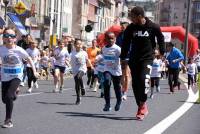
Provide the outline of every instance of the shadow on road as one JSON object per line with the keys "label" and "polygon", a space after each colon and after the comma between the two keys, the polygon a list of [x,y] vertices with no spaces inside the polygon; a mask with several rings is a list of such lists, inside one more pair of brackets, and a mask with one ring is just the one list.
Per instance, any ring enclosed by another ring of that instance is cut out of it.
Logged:
{"label": "shadow on road", "polygon": [[74,112],[57,112],[55,113],[64,114],[66,116],[81,117],[96,118],[108,119],[115,120],[128,120],[126,121],[131,120],[137,120],[137,118],[135,117],[116,117],[111,115],[116,115],[114,114],[98,114],[88,113]]}
{"label": "shadow on road", "polygon": [[56,103],[44,102],[35,102],[38,103],[47,105],[51,104],[60,105],[75,105],[75,103]]}

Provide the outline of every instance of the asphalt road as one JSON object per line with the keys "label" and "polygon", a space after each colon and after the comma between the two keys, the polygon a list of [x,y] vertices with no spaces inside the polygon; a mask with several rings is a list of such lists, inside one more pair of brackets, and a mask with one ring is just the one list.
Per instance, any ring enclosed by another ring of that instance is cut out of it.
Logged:
{"label": "asphalt road", "polygon": [[[62,94],[58,93],[52,93],[53,85],[53,81],[39,81],[39,89],[35,89],[32,94],[27,94],[26,91],[27,87],[21,88],[21,92],[14,106],[13,120],[14,126],[13,128],[7,129],[0,128],[0,134],[143,134],[152,128],[175,111],[182,105],[185,103],[193,104],[193,102],[186,102],[189,93],[183,83],[181,86],[181,91],[176,90],[175,94],[169,94],[169,89],[167,84],[167,80],[161,80],[161,92],[156,94],[153,99],[148,99],[149,114],[144,121],[139,121],[135,119],[135,114],[137,110],[132,90],[129,89],[128,100],[123,102],[120,111],[116,112],[113,110],[109,112],[103,112],[104,99],[100,98],[100,92],[92,92],[91,89],[87,88],[86,96],[82,97],[82,101],[81,105],[75,105],[76,95],[75,97],[74,80],[69,78],[65,80],[65,90]],[[191,108],[166,129],[163,133],[168,134],[200,134],[200,104],[194,104]],[[5,107],[3,103],[0,103],[0,124],[2,124],[5,116]],[[116,101],[114,93],[112,89],[112,99],[111,101],[113,109]],[[151,134],[159,133],[158,131]],[[193,92],[197,92],[195,88]]]}

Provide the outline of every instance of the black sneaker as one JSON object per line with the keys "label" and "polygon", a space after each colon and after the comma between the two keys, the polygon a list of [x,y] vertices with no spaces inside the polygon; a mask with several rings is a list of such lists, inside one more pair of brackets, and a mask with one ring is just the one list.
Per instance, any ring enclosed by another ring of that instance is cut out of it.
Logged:
{"label": "black sneaker", "polygon": [[63,91],[63,86],[60,86],[59,93],[62,93]]}
{"label": "black sneaker", "polygon": [[81,89],[81,95],[84,96],[85,94],[85,89]]}
{"label": "black sneaker", "polygon": [[180,90],[180,85],[182,84],[178,83],[178,90]]}
{"label": "black sneaker", "polygon": [[103,98],[104,97],[104,93],[101,93],[100,98]]}
{"label": "black sneaker", "polygon": [[77,97],[76,104],[77,105],[81,104],[81,101],[80,100],[82,99],[78,98]]}
{"label": "black sneaker", "polygon": [[105,108],[104,106],[103,111],[111,111],[111,109],[110,105],[105,105]]}
{"label": "black sneaker", "polygon": [[115,111],[119,111],[121,106],[121,101],[120,103],[116,103],[115,107]]}

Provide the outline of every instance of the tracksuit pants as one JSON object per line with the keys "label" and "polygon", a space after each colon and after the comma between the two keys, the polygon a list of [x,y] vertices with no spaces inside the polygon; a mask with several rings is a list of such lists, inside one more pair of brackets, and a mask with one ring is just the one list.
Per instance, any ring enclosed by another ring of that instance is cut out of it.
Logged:
{"label": "tracksuit pants", "polygon": [[129,62],[129,66],[131,71],[132,81],[132,86],[133,90],[137,105],[140,106],[140,104],[146,102],[147,98],[146,87],[150,88],[149,81],[150,83],[150,73],[151,69],[147,66],[150,65],[152,65],[152,61],[151,60],[135,62],[130,60]]}

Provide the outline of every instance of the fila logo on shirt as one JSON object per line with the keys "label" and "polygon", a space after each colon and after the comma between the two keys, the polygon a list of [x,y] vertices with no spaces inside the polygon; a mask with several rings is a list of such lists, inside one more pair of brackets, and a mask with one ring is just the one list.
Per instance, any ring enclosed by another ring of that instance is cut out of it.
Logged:
{"label": "fila logo on shirt", "polygon": [[133,36],[144,37],[149,37],[149,35],[148,31],[142,32],[144,31],[137,31],[137,32],[133,34]]}

